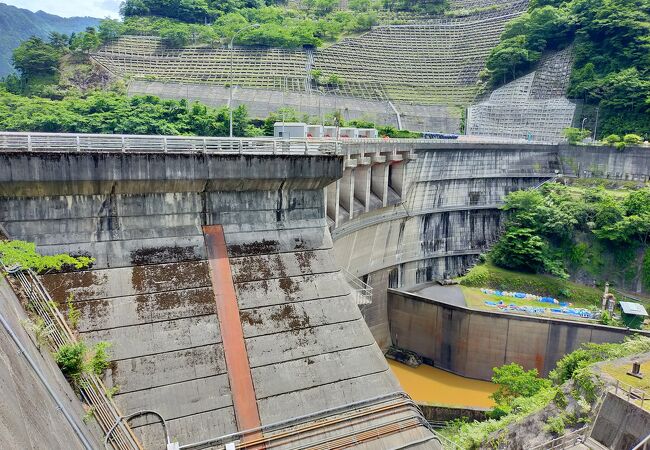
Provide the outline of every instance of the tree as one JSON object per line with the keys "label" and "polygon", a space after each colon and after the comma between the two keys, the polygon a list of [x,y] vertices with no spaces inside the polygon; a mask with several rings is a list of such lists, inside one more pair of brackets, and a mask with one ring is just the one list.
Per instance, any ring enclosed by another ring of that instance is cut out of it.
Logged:
{"label": "tree", "polygon": [[339,4],[339,0],[306,0],[306,3],[309,9],[317,15],[324,15],[329,13],[333,11]]}
{"label": "tree", "polygon": [[501,267],[529,272],[544,272],[548,264],[547,264],[549,249],[548,244],[531,229],[527,228],[510,228],[504,234],[490,252],[491,257],[495,264]]}
{"label": "tree", "polygon": [[150,10],[147,5],[143,0],[127,0],[122,2],[120,8],[120,13],[123,17],[138,16],[145,16],[150,14]]}
{"label": "tree", "polygon": [[621,137],[615,134],[611,134],[603,138],[603,143],[604,142],[608,145],[612,146],[620,142],[621,142]]}
{"label": "tree", "polygon": [[566,127],[562,133],[564,137],[566,137],[568,142],[573,145],[577,144],[583,141],[587,137],[592,133],[588,130],[582,130],[578,128],[570,127]]}
{"label": "tree", "polygon": [[501,41],[491,52],[486,63],[486,67],[490,71],[493,80],[505,83],[509,76],[512,80],[519,74],[530,67],[532,63],[538,60],[541,55],[539,52],[531,51],[526,48],[526,40],[523,34]]}
{"label": "tree", "polygon": [[50,45],[60,51],[66,49],[69,44],[70,38],[67,34],[59,33],[54,31],[49,33],[48,37]]}
{"label": "tree", "polygon": [[13,52],[12,60],[15,68],[20,71],[23,77],[28,78],[38,75],[47,75],[56,73],[58,69],[59,59],[61,55],[60,51],[52,45],[46,43],[41,39],[36,37],[33,37],[21,43]]}
{"label": "tree", "polygon": [[83,32],[77,33],[72,40],[70,47],[73,51],[81,52],[87,54],[97,49],[101,45],[101,41],[99,36],[96,31],[93,27],[89,27]]}
{"label": "tree", "polygon": [[105,43],[117,39],[122,33],[122,24],[120,21],[112,19],[106,19],[102,20],[98,28],[98,35],[101,41],[101,42]]}
{"label": "tree", "polygon": [[634,134],[626,134],[623,139],[624,143],[628,145],[636,145],[641,144],[642,140],[641,136]]}
{"label": "tree", "polygon": [[550,380],[539,378],[536,368],[526,372],[520,364],[512,363],[493,369],[493,373],[492,382],[498,386],[492,397],[498,405],[509,405],[516,397],[531,397],[539,392],[543,389],[551,386]]}

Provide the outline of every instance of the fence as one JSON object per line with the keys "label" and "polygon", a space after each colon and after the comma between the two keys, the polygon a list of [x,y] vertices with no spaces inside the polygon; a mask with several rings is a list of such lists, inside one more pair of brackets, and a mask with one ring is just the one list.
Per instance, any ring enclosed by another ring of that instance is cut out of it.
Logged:
{"label": "fence", "polygon": [[373,288],[369,285],[342,267],[341,270],[346,279],[346,280],[353,290],[355,297],[356,302],[359,307],[363,305],[368,305],[372,303],[372,292]]}
{"label": "fence", "polygon": [[[10,274],[8,278],[13,288],[26,296],[29,308],[44,321],[44,326],[50,331],[47,338],[51,348],[55,352],[65,345],[77,342],[77,339],[68,326],[64,318],[35,274],[31,270],[8,269],[0,261],[0,269]],[[109,397],[106,388],[101,380],[96,375],[82,374],[79,380],[79,393],[82,399],[91,409],[93,415],[103,432],[106,433],[115,426],[115,429],[110,437],[109,442],[115,450],[143,450],[129,426],[121,422],[122,415]]]}
{"label": "fence", "polygon": [[580,443],[585,442],[589,430],[589,426],[585,426],[572,432],[531,448],[528,450],[550,450],[570,448]]}
{"label": "fence", "polygon": [[629,403],[635,404],[643,409],[646,404],[646,409],[650,408],[650,403],[646,403],[645,402],[650,400],[650,396],[644,389],[636,388],[617,379],[616,385],[611,389],[615,394],[625,398]]}
{"label": "fence", "polygon": [[[369,139],[365,138],[353,139],[317,139],[303,138],[281,139],[268,137],[260,138],[245,138],[178,136],[142,135],[52,133],[0,132],[0,151],[34,152],[43,151],[47,152],[134,153],[196,153],[219,154],[280,154],[284,155],[355,154],[363,150],[353,146],[343,151],[345,144],[362,144],[405,145],[413,148],[415,144],[452,144],[457,143],[516,144],[532,144],[537,143],[518,139],[469,136],[460,136],[457,140],[435,139]],[[411,148],[392,147],[390,152],[407,151]]]}
{"label": "fence", "polygon": [[641,442],[634,447],[633,446],[632,450],[650,450],[650,434],[644,438]]}
{"label": "fence", "polygon": [[239,154],[339,154],[340,142],[333,140],[322,140],[300,139],[284,140],[268,138],[227,138],[205,137],[134,135],[91,134],[2,132],[0,136],[0,151],[92,152],[159,153],[204,153]]}

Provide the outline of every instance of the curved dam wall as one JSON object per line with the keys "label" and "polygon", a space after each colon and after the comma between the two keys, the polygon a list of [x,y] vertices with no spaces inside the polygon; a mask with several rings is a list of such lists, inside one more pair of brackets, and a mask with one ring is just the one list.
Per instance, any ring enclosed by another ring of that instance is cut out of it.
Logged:
{"label": "curved dam wall", "polygon": [[[461,274],[474,264],[476,256],[487,250],[498,237],[502,219],[501,205],[505,196],[512,191],[536,187],[559,174],[570,177],[603,178],[643,182],[650,179],[650,150],[640,147],[627,148],[621,152],[609,147],[521,144],[497,144],[458,142],[423,142],[403,144],[396,141],[377,144],[351,143],[344,144],[344,151],[357,161],[364,159],[354,155],[368,156],[378,152],[410,155],[398,160],[382,162],[369,161],[372,178],[385,172],[388,188],[398,197],[388,205],[363,212],[361,207],[354,209],[362,212],[346,222],[338,221],[332,232],[336,260],[343,267],[373,287],[373,303],[363,308],[363,314],[379,345],[385,349],[391,344],[388,323],[387,289],[405,287]],[[343,180],[354,178],[357,171],[362,177],[367,168],[359,165],[345,168]],[[342,209],[349,205],[350,201],[341,201]],[[373,187],[371,195],[378,191]]]}
{"label": "curved dam wall", "polygon": [[[332,242],[324,211],[324,187],[341,176],[342,158],[335,156],[302,156],[187,154],[0,152],[0,221],[13,238],[36,242],[41,253],[89,254],[97,259],[91,270],[44,275],[43,282],[63,310],[69,293],[81,314],[77,332],[88,342],[110,341],[111,364],[105,380],[108,387],[119,386],[114,399],[125,415],[144,409],[155,410],[166,419],[170,434],[183,445],[332,408],[380,396],[402,392],[367,327],[332,254]],[[375,439],[356,448],[392,447],[433,437],[424,426],[412,426],[378,435]],[[130,423],[146,448],[157,448],[164,444],[160,424],[140,417]],[[383,416],[366,415],[364,425],[381,429],[388,421],[414,420],[416,411],[402,408]],[[355,432],[356,428],[344,424],[333,431],[310,437],[315,440]],[[432,441],[417,448],[439,448]]]}
{"label": "curved dam wall", "polygon": [[394,344],[415,352],[434,361],[434,366],[467,377],[490,381],[493,374],[492,368],[514,362],[528,369],[536,368],[541,375],[546,376],[562,356],[575,350],[585,343],[620,342],[633,332],[620,328],[554,319],[529,317],[503,313],[475,310],[436,301],[403,291],[390,289],[388,293],[388,310],[391,337]]}
{"label": "curved dam wall", "polygon": [[373,303],[363,308],[364,317],[382,349],[390,345],[388,321],[387,289],[408,286],[461,274],[497,239],[503,215],[499,209],[505,196],[513,191],[535,187],[555,176],[561,170],[556,146],[447,143],[413,144],[415,157],[409,162],[396,162],[390,172],[395,172],[402,163],[405,167],[399,185],[401,198],[398,204],[361,215],[333,230],[334,250],[338,264],[373,286]]}

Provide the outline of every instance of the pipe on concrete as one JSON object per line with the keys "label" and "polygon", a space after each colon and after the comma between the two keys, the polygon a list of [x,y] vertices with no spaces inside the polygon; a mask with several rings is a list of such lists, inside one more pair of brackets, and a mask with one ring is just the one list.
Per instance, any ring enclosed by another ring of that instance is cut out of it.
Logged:
{"label": "pipe on concrete", "polygon": [[322,410],[285,420],[273,423],[252,429],[245,430],[189,444],[185,444],[178,447],[182,450],[214,444],[230,439],[235,439],[244,435],[259,431],[265,431],[282,426],[287,427],[298,424],[303,421],[313,419],[324,414],[332,414],[349,410],[359,406],[363,406],[371,404],[378,403],[401,397],[406,399],[418,408],[413,401],[402,391],[398,391],[391,393],[382,395],[332,408]]}
{"label": "pipe on concrete", "polygon": [[391,448],[390,450],[399,450],[406,449],[413,446],[428,442],[432,440],[436,440],[441,446],[442,448],[442,443],[436,435],[433,435],[433,436],[414,441],[401,445],[400,446]]}
{"label": "pipe on concrete", "polygon": [[7,332],[18,347],[20,351],[27,361],[56,404],[58,408],[63,414],[77,436],[86,449],[93,450],[94,448],[90,441],[85,435],[63,403],[54,391],[54,390],[18,338],[11,327],[2,314],[0,314],[0,321]]}
{"label": "pipe on concrete", "polygon": [[108,441],[110,436],[120,423],[124,420],[128,423],[128,421],[135,417],[149,414],[157,416],[161,421],[165,436],[166,441],[166,445],[169,445],[171,442],[167,427],[166,422],[163,416],[157,412],[152,410],[142,410],[133,413],[127,416],[120,416],[113,425],[107,432],[104,439],[104,448],[108,450]]}

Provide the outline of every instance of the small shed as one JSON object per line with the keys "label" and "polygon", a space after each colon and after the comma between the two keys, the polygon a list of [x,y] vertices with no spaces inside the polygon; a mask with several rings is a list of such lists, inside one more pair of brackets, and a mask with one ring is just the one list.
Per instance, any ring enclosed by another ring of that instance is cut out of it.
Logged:
{"label": "small shed", "polygon": [[274,137],[279,138],[289,139],[294,138],[305,138],[307,133],[307,126],[305,123],[289,122],[276,122],[274,125]]}
{"label": "small shed", "polygon": [[372,128],[362,128],[358,129],[358,137],[360,138],[373,139],[377,139],[378,137],[378,132],[376,129]]}
{"label": "small shed", "polygon": [[621,308],[622,314],[622,319],[625,324],[628,328],[637,329],[641,329],[644,321],[648,314],[644,306],[638,303],[630,302],[623,302],[619,302]]}
{"label": "small shed", "polygon": [[307,137],[315,138],[320,139],[318,138],[323,138],[324,133],[323,132],[323,128],[325,128],[321,125],[308,125],[307,128]]}

